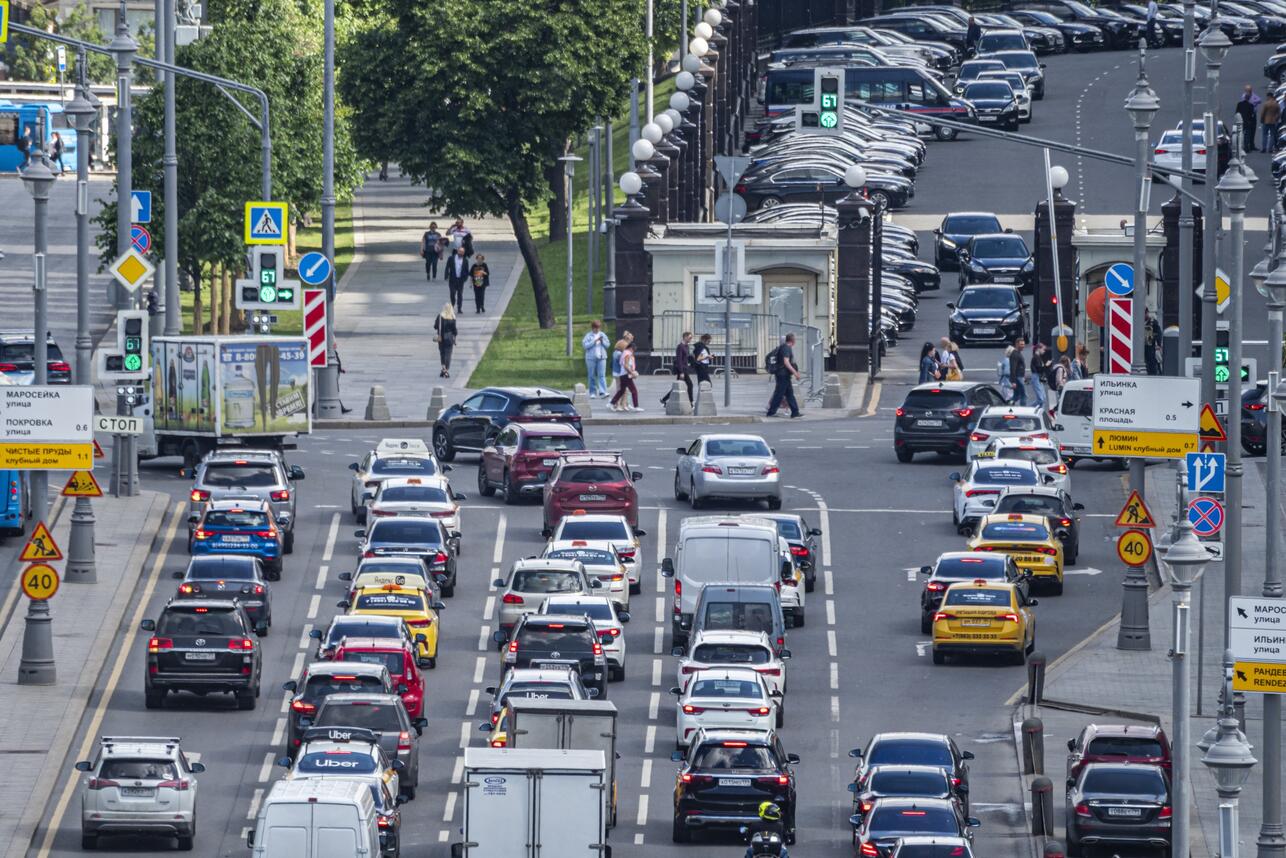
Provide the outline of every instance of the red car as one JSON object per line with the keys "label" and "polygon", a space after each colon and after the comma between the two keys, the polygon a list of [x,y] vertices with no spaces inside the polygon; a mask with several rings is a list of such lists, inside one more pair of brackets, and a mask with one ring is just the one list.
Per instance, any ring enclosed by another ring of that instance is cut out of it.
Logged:
{"label": "red car", "polygon": [[640,472],[631,472],[620,452],[587,452],[561,453],[552,473],[544,485],[543,497],[544,513],[543,534],[548,538],[560,519],[576,510],[582,510],[586,513],[610,513],[624,516],[632,528],[638,526],[638,497],[634,482],[643,478]]}
{"label": "red car", "polygon": [[424,703],[425,685],[423,676],[416,667],[416,657],[410,642],[394,638],[367,638],[354,637],[343,639],[335,652],[334,661],[358,662],[372,664],[383,664],[387,667],[394,687],[400,695],[407,713],[412,720],[422,716]]}
{"label": "red car", "polygon": [[510,423],[482,451],[477,476],[479,493],[491,497],[499,489],[507,504],[515,504],[522,497],[538,497],[557,463],[559,454],[565,451],[583,451],[585,446],[578,430],[569,424],[555,423]]}
{"label": "red car", "polygon": [[1088,724],[1075,739],[1068,740],[1067,770],[1069,779],[1075,779],[1086,764],[1102,762],[1151,764],[1161,767],[1168,775],[1171,770],[1171,747],[1164,731],[1159,725],[1141,724]]}

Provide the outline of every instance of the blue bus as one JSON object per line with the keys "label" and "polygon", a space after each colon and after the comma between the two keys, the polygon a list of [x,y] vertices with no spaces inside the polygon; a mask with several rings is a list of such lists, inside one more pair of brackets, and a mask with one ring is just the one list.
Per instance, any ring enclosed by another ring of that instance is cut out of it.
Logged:
{"label": "blue bus", "polygon": [[28,132],[32,144],[38,142],[46,155],[50,155],[53,133],[57,131],[64,143],[63,165],[74,172],[78,132],[71,126],[61,103],[23,103],[8,101],[0,101],[0,172],[15,173],[23,162],[23,155],[18,146],[18,142],[24,131]]}
{"label": "blue bus", "polygon": [[14,470],[0,470],[0,536],[21,536],[24,532],[30,513],[30,498],[24,471]]}

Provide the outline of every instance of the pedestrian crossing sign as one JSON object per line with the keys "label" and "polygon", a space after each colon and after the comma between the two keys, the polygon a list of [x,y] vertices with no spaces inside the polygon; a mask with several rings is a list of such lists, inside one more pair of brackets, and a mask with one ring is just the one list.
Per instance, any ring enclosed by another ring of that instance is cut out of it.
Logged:
{"label": "pedestrian crossing sign", "polygon": [[247,202],[245,206],[244,243],[248,245],[283,245],[287,243],[286,231],[287,227],[288,204],[284,202]]}
{"label": "pedestrian crossing sign", "polygon": [[63,559],[63,555],[58,547],[44,521],[38,522],[30,538],[24,547],[19,557],[19,561],[28,562],[55,561]]}

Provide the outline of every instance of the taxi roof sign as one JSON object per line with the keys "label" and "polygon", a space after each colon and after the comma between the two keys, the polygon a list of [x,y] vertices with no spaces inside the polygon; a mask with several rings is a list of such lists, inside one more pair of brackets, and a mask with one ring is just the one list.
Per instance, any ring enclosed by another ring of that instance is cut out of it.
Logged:
{"label": "taxi roof sign", "polygon": [[1156,523],[1144,500],[1138,491],[1133,491],[1127,499],[1115,521],[1115,526],[1131,528],[1156,528]]}
{"label": "taxi roof sign", "polygon": [[47,526],[42,520],[36,526],[18,559],[25,562],[57,561],[63,559],[63,555]]}
{"label": "taxi roof sign", "polygon": [[430,453],[429,447],[423,440],[414,438],[384,438],[377,443],[376,451],[382,453]]}

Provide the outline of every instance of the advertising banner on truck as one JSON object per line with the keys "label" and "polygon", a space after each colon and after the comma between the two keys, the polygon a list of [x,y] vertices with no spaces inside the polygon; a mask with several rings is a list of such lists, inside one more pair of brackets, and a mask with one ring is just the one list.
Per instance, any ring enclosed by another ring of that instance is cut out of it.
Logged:
{"label": "advertising banner on truck", "polygon": [[219,364],[222,392],[220,430],[222,434],[276,434],[308,431],[308,382],[310,371],[306,346],[302,343],[292,344],[247,341],[243,343],[220,343]]}

